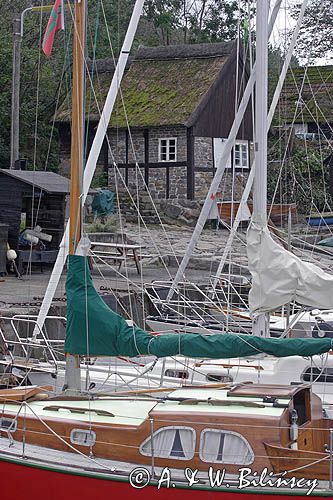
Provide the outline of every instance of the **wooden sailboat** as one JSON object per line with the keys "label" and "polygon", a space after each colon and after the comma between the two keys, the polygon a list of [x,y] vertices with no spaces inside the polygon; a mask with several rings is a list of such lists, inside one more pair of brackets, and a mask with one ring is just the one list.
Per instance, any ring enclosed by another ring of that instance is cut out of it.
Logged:
{"label": "wooden sailboat", "polygon": [[[79,355],[121,355],[151,354],[161,357],[177,353],[189,356],[218,358],[267,352],[282,356],[300,353],[305,356],[330,351],[331,339],[264,339],[257,337],[218,335],[155,336],[127,324],[123,319],[108,308],[93,288],[86,257],[77,253],[80,239],[80,176],[74,173],[72,184],[72,212],[70,234],[70,252],[67,285],[68,309],[68,328],[65,347],[68,367],[67,387],[70,391],[58,397],[49,397],[46,389],[30,388],[20,393],[16,389],[0,394],[2,409],[0,420],[0,469],[3,478],[2,491],[4,498],[21,498],[38,500],[43,498],[104,498],[119,495],[137,498],[193,498],[208,499],[217,497],[236,500],[243,494],[250,498],[259,492],[267,499],[274,495],[286,497],[293,493],[299,496],[317,495],[318,499],[333,495],[327,484],[332,466],[332,447],[325,447],[332,437],[333,422],[327,414],[323,415],[321,402],[308,386],[295,387],[243,385],[216,389],[190,389],[174,391],[167,397],[146,394],[99,397],[79,394]],[[72,145],[73,168],[82,169],[83,98],[80,89],[72,130],[77,134]],[[77,0],[76,5],[76,23],[74,48],[80,55],[84,36],[85,2]],[[82,62],[77,62],[77,89],[82,88]],[[285,467],[285,483],[275,474]],[[267,0],[258,0],[258,8],[262,8]],[[298,483],[294,481],[299,473],[304,480]]]}

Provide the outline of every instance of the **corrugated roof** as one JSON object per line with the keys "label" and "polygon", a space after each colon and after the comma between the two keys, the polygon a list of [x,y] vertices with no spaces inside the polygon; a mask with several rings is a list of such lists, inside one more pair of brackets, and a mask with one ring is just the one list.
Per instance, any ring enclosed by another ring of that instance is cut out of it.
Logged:
{"label": "corrugated roof", "polygon": [[39,171],[18,170],[0,169],[0,172],[19,180],[34,187],[39,188],[49,193],[61,193],[65,194],[69,193],[70,187],[70,183],[69,179],[62,176],[53,172]]}
{"label": "corrugated roof", "polygon": [[[185,124],[215,80],[236,45],[233,41],[226,43],[185,45],[149,48],[141,47],[138,51],[129,69],[125,74],[122,84],[122,90],[129,124],[133,127]],[[106,70],[105,74],[100,74],[95,84],[95,90],[100,108],[103,106],[111,80],[111,73],[107,70],[113,66],[104,61],[98,65]],[[118,97],[110,123],[110,127],[126,127],[126,121],[121,101]],[[95,101],[88,90],[86,110],[90,110],[90,120],[96,121],[100,118]],[[68,122],[68,113],[67,106],[64,102],[57,114],[57,121]]]}
{"label": "corrugated roof", "polygon": [[333,122],[333,66],[315,66],[306,68],[293,68],[288,71],[283,89],[281,95],[278,110],[275,116],[275,123],[283,121],[290,124],[293,120],[296,112],[295,123],[314,122],[324,123],[326,121]]}

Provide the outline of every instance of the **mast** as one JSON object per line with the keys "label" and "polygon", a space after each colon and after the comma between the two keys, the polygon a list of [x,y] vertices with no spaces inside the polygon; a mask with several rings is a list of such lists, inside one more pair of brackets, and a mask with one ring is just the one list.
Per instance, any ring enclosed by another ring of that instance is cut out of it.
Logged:
{"label": "mast", "polygon": [[[171,301],[181,279],[185,277],[184,273],[194,249],[197,244],[213,204],[229,158],[248,103],[251,96],[257,73],[256,62],[253,67],[232,125],[213,179],[209,189],[203,206],[184,256],[178,269],[167,296],[167,301]],[[272,11],[267,36],[272,32],[274,25],[282,0],[276,0],[274,7]],[[268,37],[265,42],[268,43]],[[268,5],[268,0],[265,1]]]}
{"label": "mast", "polygon": [[[256,19],[256,72],[255,127],[256,136],[255,151],[255,169],[253,199],[253,222],[261,227],[265,226],[267,222],[267,116],[268,94],[268,24],[269,2],[266,0],[257,0]],[[253,322],[253,335],[264,337],[269,337],[269,316],[266,314],[260,314]]]}
{"label": "mast", "polygon": [[[86,164],[84,171],[84,180],[83,185],[82,204],[85,200],[95,171],[96,165],[106,133],[116,98],[125,70],[132,45],[144,4],[144,0],[136,0],[132,15],[115,70],[96,133]],[[68,222],[61,242],[58,254],[38,316],[36,324],[33,333],[32,339],[35,340],[43,327],[47,315],[59,282],[68,253],[69,227]]]}
{"label": "mast", "polygon": [[[71,137],[71,171],[70,194],[70,215],[69,238],[69,254],[74,256],[81,237],[82,213],[82,206],[81,199],[83,172],[84,122],[85,124],[84,109],[85,83],[85,69],[86,15],[86,0],[75,0],[75,14],[73,34],[73,49],[72,108]],[[79,357],[66,353],[66,386],[69,391],[81,391],[80,362]]]}

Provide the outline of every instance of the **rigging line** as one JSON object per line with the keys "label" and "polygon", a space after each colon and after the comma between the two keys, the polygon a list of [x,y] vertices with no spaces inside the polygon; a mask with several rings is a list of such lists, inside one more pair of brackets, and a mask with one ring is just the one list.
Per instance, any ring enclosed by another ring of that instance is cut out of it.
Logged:
{"label": "rigging line", "polygon": [[105,469],[111,472],[114,472],[114,469],[109,467],[93,458],[92,456],[88,456],[80,451],[69,443],[69,442],[64,439],[49,426],[34,410],[25,400],[23,403],[24,407],[29,409],[37,419],[38,420],[51,432],[51,434],[57,438],[75,453],[86,459],[91,462],[92,462],[100,467]]}
{"label": "rigging line", "polygon": [[[66,39],[63,40],[66,45],[65,51],[65,56],[60,80],[58,88],[57,96],[55,106],[55,110],[53,114],[52,121],[50,136],[49,140],[47,153],[44,166],[44,171],[48,170],[47,169],[48,163],[51,151],[54,130],[55,128],[56,116],[59,104],[61,92],[61,88],[63,83],[67,68],[67,60],[69,49],[69,37],[66,44]],[[39,214],[42,195],[42,191],[40,191],[38,199],[38,205],[36,211],[36,215],[34,225],[36,227],[39,215]]]}
{"label": "rigging line", "polygon": [[[40,78],[41,56],[41,52],[39,49],[38,53],[37,74],[36,99],[36,105],[34,125],[34,140],[33,163],[33,172],[37,171],[36,170],[37,146],[38,118],[39,105],[40,85]],[[27,269],[26,275],[29,275],[28,293],[28,297],[31,298],[31,286],[32,264],[32,256],[33,246],[31,241],[29,252],[29,263]],[[31,211],[31,224],[33,229],[34,218],[35,198],[35,188],[34,177],[33,180],[32,190]],[[42,19],[43,9],[41,8],[40,12],[39,21],[39,38],[41,41],[42,33]],[[42,0],[41,7],[43,6],[44,0]]]}
{"label": "rigging line", "polygon": [[[96,259],[100,261],[111,269],[119,275],[120,277],[125,278],[126,282],[131,285],[138,288],[139,291],[141,291],[141,287],[137,284],[131,281],[124,275],[114,268],[100,256],[96,255],[92,252],[92,256],[98,268],[98,265]],[[173,312],[181,318],[188,319],[186,315],[181,313],[179,310],[170,304],[168,304],[168,309]],[[211,313],[208,313],[198,305],[196,305],[199,310],[206,314],[206,317],[212,319],[216,324],[217,327],[219,322],[218,322]],[[210,332],[207,326],[202,325],[201,321],[203,321],[203,317],[198,320],[192,319],[191,322],[193,323],[197,323],[197,325],[207,331],[207,333],[211,333]],[[233,319],[233,323],[246,333],[246,329],[236,320],[238,319]],[[149,297],[152,302],[154,301],[154,297],[147,291],[147,288],[145,288],[145,294]],[[187,303],[185,299],[185,305],[192,305],[190,301]],[[207,297],[211,302],[212,305],[216,305],[211,300]],[[223,327],[223,323],[220,323],[222,327]],[[129,315],[130,318],[134,316]],[[184,299],[186,298],[184,295]],[[126,313],[128,315],[127,310]]]}
{"label": "rigging line", "polygon": [[[168,239],[169,241],[167,233],[164,227],[157,210],[155,203],[154,203],[152,198],[151,197],[149,189],[148,191],[149,195],[151,199],[153,206],[160,221],[162,228],[164,228],[164,233],[166,237],[167,241]],[[115,59],[113,54],[111,40],[109,34],[108,26],[106,20],[104,6],[102,1],[102,10],[107,29],[108,35],[110,41],[112,54],[113,56],[114,63],[115,63]],[[101,116],[101,114],[98,102],[92,81],[91,81],[89,72],[88,71],[88,75],[95,99],[98,110],[99,115]],[[106,134],[106,138],[108,146],[112,156],[113,156],[108,136]],[[173,247],[170,242],[170,248],[174,251]],[[145,224],[145,227],[148,233],[149,233],[147,226]],[[120,94],[122,96],[121,88],[119,88]],[[72,14],[71,6],[70,9],[72,17],[73,17],[73,12]],[[124,185],[126,186],[126,185],[123,179],[122,180]],[[85,65],[87,66],[86,59],[85,61]],[[177,260],[177,256],[175,255],[176,260]],[[141,174],[141,170],[139,170],[140,172]],[[128,189],[127,190],[129,193]],[[133,197],[132,200],[133,202]]]}
{"label": "rigging line", "polygon": [[[119,94],[121,101],[127,128],[129,135],[130,142],[133,156],[136,167],[136,173],[139,173],[144,188],[146,189],[151,203],[163,232],[166,240],[169,244],[172,253],[178,266],[179,264],[178,257],[175,252],[174,248],[170,240],[164,224],[163,223],[156,205],[151,193],[139,166],[139,164],[136,153],[136,148],[135,148],[131,129],[128,118],[127,109],[122,90],[120,85],[119,90]],[[112,45],[110,34],[103,4],[102,2],[102,10],[104,18],[112,56],[113,62],[115,66],[115,58],[113,50]],[[125,187],[126,183],[123,182]],[[145,227],[148,232],[150,231]],[[138,185],[136,182],[136,186]]]}
{"label": "rigging line", "polygon": [[[308,69],[314,67],[309,66],[310,62],[308,61],[304,71],[304,75],[307,79],[310,90],[312,94],[313,103],[320,113],[324,119],[325,125],[327,125],[333,134],[333,129],[331,124],[325,116],[321,108],[318,106],[316,98],[318,94],[320,97],[321,87],[319,87],[314,93],[313,91],[310,78],[308,75]],[[297,81],[292,67],[291,72],[294,83],[299,95],[300,99],[302,103],[306,108],[311,117],[314,118],[314,116],[311,110],[308,105],[312,101],[309,99],[306,103],[302,97],[303,88],[302,90],[298,90]],[[333,75],[333,71],[328,75],[328,79]],[[329,93],[324,81],[323,83],[326,87],[327,93]],[[313,120],[319,125],[315,119]],[[329,141],[326,142],[330,145]]]}
{"label": "rigging line", "polygon": [[[103,274],[100,267],[97,262],[99,258],[92,252],[94,251],[90,251],[91,256],[93,260],[96,265],[97,270],[105,284],[106,286],[109,283],[106,278]],[[116,299],[117,303],[123,311],[124,314],[128,315],[128,313],[125,307],[120,300],[119,302],[116,294],[115,291],[116,290],[112,287],[111,286],[110,290],[115,299]],[[113,267],[110,264],[106,264],[112,269],[113,271]],[[131,282],[132,285],[135,282]]]}
{"label": "rigging line", "polygon": [[152,242],[152,243],[160,258],[163,266],[169,277],[172,278],[168,267],[164,260],[164,258],[159,249],[157,245],[157,243],[148,228],[143,218],[143,217],[138,210],[137,206],[131,193],[128,189],[126,185],[125,181],[119,169],[118,165],[115,162],[114,165],[118,175],[120,178],[130,198],[130,200],[138,214],[140,215],[141,221],[145,228]]}
{"label": "rigging line", "polygon": [[[99,22],[100,0],[97,5],[97,10],[95,28],[94,38],[93,39],[91,29],[91,25],[89,22],[89,28],[90,38],[93,48],[93,54],[91,66],[91,74],[90,78],[92,82],[94,78],[94,70],[96,63],[96,57],[97,39],[99,27]],[[84,164],[86,160],[86,156],[88,148],[89,135],[90,115],[92,97],[91,92],[89,95],[88,108],[86,112],[86,133],[84,151]]]}

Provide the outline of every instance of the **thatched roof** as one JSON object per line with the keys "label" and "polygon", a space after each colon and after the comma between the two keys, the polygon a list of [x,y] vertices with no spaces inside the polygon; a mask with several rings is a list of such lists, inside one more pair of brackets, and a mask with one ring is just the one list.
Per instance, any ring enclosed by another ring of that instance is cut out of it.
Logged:
{"label": "thatched roof", "polygon": [[293,68],[288,71],[284,86],[281,95],[279,105],[279,118],[276,112],[275,124],[283,122],[288,123],[295,121],[295,123],[303,123],[316,122],[320,123],[329,122],[333,122],[333,66],[316,66],[305,68]]}
{"label": "thatched roof", "polygon": [[[218,76],[226,62],[235,48],[235,42],[210,44],[182,45],[149,48],[140,47],[124,76],[122,84],[122,91],[128,120],[131,127],[145,127],[163,125],[173,125],[186,124]],[[96,62],[98,74],[94,80],[94,85],[100,109],[103,105],[108,91],[114,69],[113,62],[109,59]],[[118,97],[110,123],[110,127],[126,127],[126,121],[121,99]],[[86,109],[91,121],[97,121],[99,117],[98,109],[94,99],[88,90]],[[68,122],[67,100],[61,107],[57,114],[57,122]]]}

